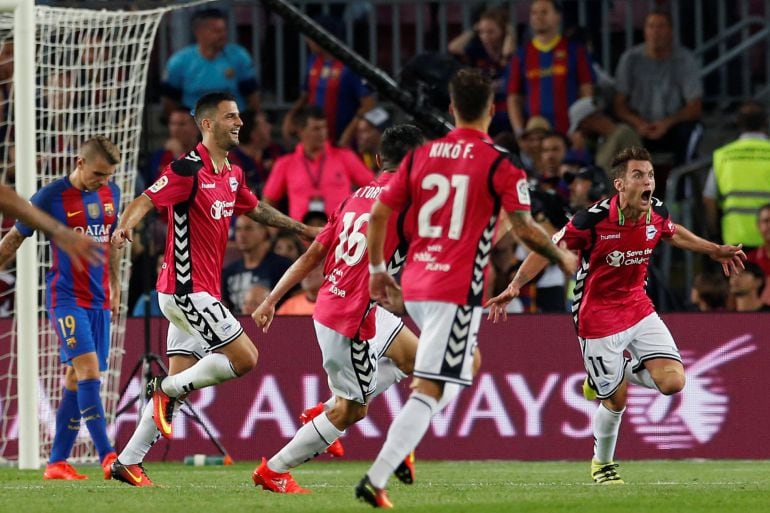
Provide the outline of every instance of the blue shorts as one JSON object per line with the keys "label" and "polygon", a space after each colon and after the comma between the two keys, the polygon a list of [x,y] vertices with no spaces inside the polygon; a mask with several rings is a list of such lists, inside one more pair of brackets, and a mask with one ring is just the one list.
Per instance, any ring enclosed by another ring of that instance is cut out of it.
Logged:
{"label": "blue shorts", "polygon": [[54,328],[60,339],[60,357],[63,364],[71,365],[72,358],[91,352],[96,352],[100,371],[107,371],[110,342],[110,322],[111,314],[110,310],[94,309],[89,309],[67,306],[69,307],[56,307],[48,311]]}

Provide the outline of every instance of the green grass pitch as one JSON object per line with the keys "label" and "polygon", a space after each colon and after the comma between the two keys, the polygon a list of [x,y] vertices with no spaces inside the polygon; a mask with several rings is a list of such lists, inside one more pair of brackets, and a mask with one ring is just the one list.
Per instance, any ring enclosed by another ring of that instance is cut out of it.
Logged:
{"label": "green grass pitch", "polygon": [[[526,462],[508,461],[428,462],[417,460],[417,483],[406,487],[392,478],[389,491],[397,512],[505,512],[678,513],[749,513],[770,511],[770,461],[648,461],[622,462],[619,470],[627,484],[623,486],[598,486],[591,483],[588,474],[588,462]],[[239,462],[231,466],[194,467],[176,463],[148,463],[147,469],[156,486],[152,488],[134,488],[115,481],[104,481],[97,466],[78,466],[91,479],[77,482],[42,481],[42,471],[23,471],[6,467],[0,468],[0,511],[12,513],[33,512],[187,513],[252,512],[308,513],[325,512],[334,513],[371,511],[372,507],[354,500],[353,488],[368,466],[366,462],[315,461],[304,465],[292,472],[299,484],[314,491],[309,495],[278,495],[254,488],[250,478],[255,462]]]}

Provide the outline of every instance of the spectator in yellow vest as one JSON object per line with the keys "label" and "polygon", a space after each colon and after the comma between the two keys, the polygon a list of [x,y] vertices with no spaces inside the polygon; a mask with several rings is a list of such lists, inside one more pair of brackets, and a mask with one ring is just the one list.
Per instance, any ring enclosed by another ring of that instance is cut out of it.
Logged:
{"label": "spectator in yellow vest", "polygon": [[737,120],[741,133],[737,140],[715,150],[713,158],[713,166],[707,178],[703,193],[707,224],[711,237],[716,236],[719,232],[719,222],[721,213],[721,238],[727,244],[742,244],[747,248],[755,248],[763,244],[756,220],[758,208],[764,204],[770,202],[770,140],[768,140],[768,114],[765,105],[755,101],[746,101],[741,106],[738,113]]}

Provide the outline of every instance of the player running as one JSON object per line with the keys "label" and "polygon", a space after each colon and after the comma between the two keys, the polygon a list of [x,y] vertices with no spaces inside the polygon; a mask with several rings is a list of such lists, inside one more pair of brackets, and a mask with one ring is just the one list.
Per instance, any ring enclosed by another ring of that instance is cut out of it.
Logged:
{"label": "player running", "polygon": [[388,287],[397,288],[396,283],[388,273],[384,256],[387,229],[395,211],[403,212],[409,204],[415,216],[402,283],[406,309],[421,330],[415,364],[412,394],[390,427],[385,443],[376,460],[355,490],[356,497],[376,507],[392,508],[385,487],[392,472],[422,439],[449,383],[469,386],[472,381],[472,357],[481,316],[481,304],[487,266],[500,208],[504,209],[517,236],[535,250],[543,253],[567,272],[574,272],[575,256],[555,246],[529,214],[529,195],[525,173],[510,162],[507,153],[493,145],[486,132],[494,112],[493,91],[489,80],[476,70],[459,70],[450,83],[450,109],[458,126],[445,137],[427,143],[407,156],[372,208],[367,237],[370,266],[370,291],[372,299],[385,301]]}
{"label": "player running", "polygon": [[[574,290],[573,316],[588,377],[583,386],[584,394],[589,401],[598,397],[601,401],[593,417],[594,452],[591,464],[591,477],[598,484],[623,484],[613,459],[621,420],[627,402],[628,381],[670,395],[678,393],[685,386],[685,375],[679,351],[669,331],[657,314],[645,290],[647,268],[654,249],[662,239],[679,248],[706,254],[721,264],[726,275],[739,272],[746,257],[740,246],[718,245],[703,239],[670,220],[668,211],[661,201],[652,196],[655,186],[654,170],[649,152],[641,147],[631,147],[618,153],[612,161],[612,175],[617,194],[577,213],[567,225],[553,237],[554,241],[580,253],[580,265]],[[532,253],[525,260],[505,291],[487,302],[490,309],[489,318],[495,322],[506,317],[505,305],[519,294],[520,289],[547,265],[547,260]],[[627,349],[631,359],[623,355]]]}
{"label": "player running", "polygon": [[169,358],[169,377],[155,377],[147,386],[152,398],[152,408],[146,408],[134,434],[112,467],[112,477],[134,486],[152,485],[141,464],[146,454],[160,435],[170,439],[172,432],[172,417],[183,397],[195,390],[242,376],[256,366],[258,351],[238,321],[221,302],[221,272],[232,216],[244,214],[258,222],[292,231],[312,239],[318,230],[291,219],[258,200],[250,190],[242,170],[227,160],[227,152],[238,145],[238,134],[242,123],[234,97],[227,93],[212,93],[201,97],[196,105],[194,117],[204,139],[196,148],[167,167],[155,183],[129,204],[111,241],[119,248],[132,239],[132,230],[151,208],[166,208],[168,220],[168,231],[164,264],[157,282],[161,310],[170,323],[167,338],[167,354]]}

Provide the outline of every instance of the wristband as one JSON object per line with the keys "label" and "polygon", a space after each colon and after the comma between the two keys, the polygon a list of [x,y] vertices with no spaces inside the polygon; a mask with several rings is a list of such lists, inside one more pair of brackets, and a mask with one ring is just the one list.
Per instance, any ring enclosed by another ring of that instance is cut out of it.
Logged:
{"label": "wristband", "polygon": [[387,269],[383,261],[380,264],[374,265],[370,263],[369,266],[369,271],[370,275],[379,273],[383,273],[387,272]]}

